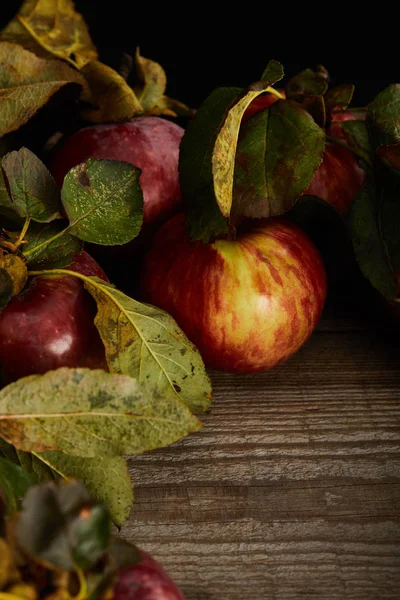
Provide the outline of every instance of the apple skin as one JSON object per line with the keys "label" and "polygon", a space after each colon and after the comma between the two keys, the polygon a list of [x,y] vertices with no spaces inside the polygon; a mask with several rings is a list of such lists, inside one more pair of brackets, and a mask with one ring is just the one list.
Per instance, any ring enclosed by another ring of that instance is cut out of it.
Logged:
{"label": "apple skin", "polygon": [[147,117],[138,117],[123,123],[94,125],[78,130],[56,147],[49,162],[49,168],[60,188],[67,173],[70,169],[92,157],[114,159],[129,162],[141,169],[140,181],[144,199],[144,224],[152,223],[167,219],[175,211],[181,201],[181,196],[178,171],[179,147],[184,131],[180,126],[164,118],[151,116]]}
{"label": "apple skin", "polygon": [[112,596],[113,600],[185,600],[179,589],[166,572],[160,563],[147,553],[141,550],[142,560],[138,563],[132,566],[120,570],[117,582],[114,586]]}
{"label": "apple skin", "polygon": [[[268,107],[278,101],[279,97],[271,93],[265,93],[255,98],[247,108],[243,116],[242,121],[243,122],[247,121],[251,116]],[[285,97],[285,91],[280,89],[281,90],[277,90],[281,95]]]}
{"label": "apple skin", "polygon": [[[359,165],[357,160],[352,152],[332,142],[327,142],[325,148],[323,159],[321,164],[315,173],[311,182],[305,194],[315,195],[326,201],[330,204],[342,215],[346,214],[357,194],[364,184],[365,180],[365,172]],[[342,131],[338,122],[342,121],[355,120],[357,117],[350,112],[347,112],[335,114],[331,125],[327,130],[327,135],[340,140],[345,141]]]}
{"label": "apple skin", "polygon": [[200,351],[206,366],[227,372],[253,373],[267,370],[284,361],[297,351],[310,336],[320,317],[327,294],[326,272],[320,254],[308,238],[298,227],[282,219],[256,220],[248,230],[238,235],[235,241],[219,240],[209,244],[190,241],[186,229],[185,216],[181,212],[159,228],[144,261],[141,288],[144,300],[169,312]]}
{"label": "apple skin", "polygon": [[[41,373],[64,366],[71,367],[107,368],[104,347],[94,323],[96,312],[95,302],[83,286],[80,280],[72,276],[37,276],[32,278],[21,294],[14,297],[0,313],[0,365],[3,383],[6,384],[28,375]],[[83,251],[67,269],[89,276],[96,276],[107,281],[105,273],[89,254]]]}

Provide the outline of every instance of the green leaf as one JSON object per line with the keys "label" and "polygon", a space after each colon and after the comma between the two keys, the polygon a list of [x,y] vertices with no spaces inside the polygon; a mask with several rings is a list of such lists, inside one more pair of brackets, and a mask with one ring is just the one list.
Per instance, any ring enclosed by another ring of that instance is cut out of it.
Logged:
{"label": "green leaf", "polygon": [[61,61],[41,59],[20,46],[6,42],[0,42],[0,112],[2,116],[0,123],[0,137],[19,128],[26,123],[34,116],[36,112],[46,104],[54,94],[67,85],[74,85],[78,92],[86,85],[82,76],[76,71]]}
{"label": "green leaf", "polygon": [[22,378],[0,390],[0,436],[20,450],[38,452],[57,450],[76,456],[92,457],[137,454],[170,444],[200,428],[201,424],[190,412],[185,404],[172,395],[162,396],[159,392],[127,376],[111,374],[100,370],[60,368],[42,375],[34,375]]}
{"label": "green leaf", "polygon": [[396,292],[396,277],[388,253],[388,249],[382,236],[380,221],[380,213],[381,203],[374,183],[370,178],[356,197],[346,218],[346,223],[357,262],[363,274],[377,290],[381,292],[387,299],[392,300]]}
{"label": "green leaf", "polygon": [[314,121],[308,113],[293,101],[278,101],[264,110],[254,115],[244,123],[241,132],[236,159],[233,214],[237,215],[257,218],[279,215],[289,210],[296,200],[307,188],[315,172],[322,160],[324,149],[325,133]]}
{"label": "green leaf", "polygon": [[62,222],[57,222],[44,225],[31,224],[25,238],[28,242],[24,248],[23,253],[27,260],[31,270],[54,269],[67,267],[74,261],[74,257],[82,251],[83,247],[83,242],[76,237],[66,232],[66,225]]}
{"label": "green leaf", "polygon": [[18,151],[9,152],[2,160],[1,164],[14,209],[19,216],[43,223],[51,221],[60,217],[59,209],[61,204],[59,191],[53,177],[40,159],[27,148],[23,147]]}
{"label": "green leaf", "polygon": [[358,155],[362,157],[368,164],[373,161],[374,155],[365,121],[361,120],[349,120],[335,123],[335,127],[339,126],[343,135],[339,139],[345,140],[346,145]]}
{"label": "green leaf", "polygon": [[261,82],[267,82],[268,85],[272,85],[277,82],[281,80],[284,76],[284,70],[282,64],[274,60],[270,60],[263,72],[261,76]]}
{"label": "green leaf", "polygon": [[383,187],[381,191],[380,226],[381,236],[385,243],[392,267],[397,274],[400,273],[400,186],[397,178],[392,180],[386,179]]}
{"label": "green leaf", "polygon": [[105,347],[108,365],[111,372],[128,375],[157,389],[162,396],[171,396],[184,401],[193,412],[203,412],[209,408],[211,396],[211,385],[199,352],[187,338],[170,315],[158,308],[138,302],[122,293],[113,286],[97,278],[85,279],[85,287],[95,299],[98,307],[95,323]]}
{"label": "green leaf", "polygon": [[326,92],[325,97],[325,101],[326,111],[328,115],[335,111],[345,110],[351,102],[355,89],[354,85],[350,84],[342,84],[331,89]]}
{"label": "green leaf", "polygon": [[74,563],[79,567],[85,570],[92,568],[105,553],[108,547],[110,539],[110,522],[108,512],[103,505],[97,505],[82,514],[80,519],[74,520],[69,530],[69,535]]}
{"label": "green leaf", "polygon": [[300,93],[291,95],[291,100],[295,101],[298,104],[312,116],[314,120],[321,128],[325,128],[326,116],[326,109],[324,100],[324,96],[319,95],[303,94]]}
{"label": "green leaf", "polygon": [[[27,492],[22,504],[22,509],[15,524],[15,536],[19,547],[40,563],[49,568],[60,568],[70,571],[76,569],[77,563],[85,568],[91,568],[104,553],[107,548],[110,536],[110,523],[106,508],[100,505],[93,506],[90,497],[82,484],[74,481],[66,484],[53,482],[33,487]],[[87,555],[92,551],[92,556]]]}
{"label": "green leaf", "polygon": [[392,84],[379,93],[372,102],[368,105],[366,119],[373,143],[377,147],[382,145],[389,146],[400,142],[400,84]]}
{"label": "green leaf", "polygon": [[75,11],[73,0],[25,0],[22,5],[17,15],[2,32],[1,39],[16,42],[36,52],[38,48],[46,55],[52,55],[68,61],[73,65],[79,68],[84,66],[88,62],[97,58],[97,51],[91,39],[85,22],[81,14]]}
{"label": "green leaf", "polygon": [[13,210],[13,204],[8,193],[3,174],[0,168],[0,207],[5,207],[10,210]]}
{"label": "green leaf", "polygon": [[195,117],[189,124],[181,141],[179,167],[182,194],[188,210],[188,227],[191,238],[208,242],[214,237],[229,232],[229,219],[231,210],[235,159],[237,144],[242,118],[247,108],[255,98],[267,90],[283,73],[282,66],[272,60],[263,75],[271,77],[255,84],[247,90],[235,88],[219,88],[213,91],[198,110]]}
{"label": "green leaf", "polygon": [[69,232],[80,239],[85,241],[103,245],[121,245],[127,243],[137,236],[142,226],[143,214],[143,196],[139,182],[140,169],[126,162],[106,159],[90,159],[86,162],[71,169],[65,177],[62,189],[62,201],[70,223]]}
{"label": "green leaf", "polygon": [[53,471],[61,476],[79,480],[84,484],[93,500],[104,504],[108,507],[113,522],[118,526],[122,526],[129,515],[133,500],[133,489],[125,460],[121,457],[98,456],[94,458],[72,456],[61,452],[49,451],[36,455],[37,460],[48,466]]}
{"label": "green leaf", "polygon": [[0,254],[0,310],[5,307],[9,300],[23,289],[28,279],[28,273],[25,261],[20,256],[13,254]]}
{"label": "green leaf", "polygon": [[24,471],[22,467],[16,465],[8,459],[0,457],[0,487],[3,491],[6,501],[6,514],[10,515],[16,511],[19,510],[21,501],[30,487],[35,483],[34,479],[29,476],[29,474]]}
{"label": "green leaf", "polygon": [[391,169],[397,176],[400,175],[400,142],[389,146],[380,146],[377,150],[377,155],[383,163]]}
{"label": "green leaf", "polygon": [[192,239],[207,241],[218,235],[229,232],[227,221],[222,215],[215,197],[213,182],[213,176],[212,153],[219,131],[223,124],[226,112],[230,105],[239,97],[242,92],[241,88],[218,88],[212,92],[199,108],[194,119],[188,124],[180,144],[179,169],[182,196],[188,213],[187,224]]}
{"label": "green leaf", "polygon": [[2,456],[12,462],[19,465],[19,461],[16,449],[10,444],[0,437],[0,456]]}
{"label": "green leaf", "polygon": [[324,95],[328,88],[327,74],[326,74],[325,70],[312,71],[314,70],[307,68],[295,76],[288,82],[286,90],[288,98],[297,93],[316,95]]}

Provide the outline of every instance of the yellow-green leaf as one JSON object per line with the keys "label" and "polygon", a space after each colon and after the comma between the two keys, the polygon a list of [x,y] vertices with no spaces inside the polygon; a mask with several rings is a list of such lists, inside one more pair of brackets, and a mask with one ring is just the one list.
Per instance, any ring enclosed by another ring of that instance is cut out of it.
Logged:
{"label": "yellow-green leaf", "polygon": [[216,88],[201,105],[194,118],[187,127],[180,146],[179,170],[182,194],[188,208],[188,225],[191,238],[206,242],[219,235],[229,233],[228,225],[233,199],[233,184],[237,143],[243,115],[247,108],[256,97],[267,91],[279,94],[269,87],[283,77],[283,67],[276,61],[271,60],[263,74],[263,81],[255,83],[245,90],[234,88]]}
{"label": "yellow-green leaf", "polygon": [[24,287],[28,277],[28,273],[25,261],[19,256],[12,254],[6,254],[2,255],[0,252],[0,309],[4,308],[4,307],[12,297],[18,294]]}
{"label": "yellow-green leaf", "polygon": [[133,500],[133,488],[125,460],[121,457],[98,456],[93,458],[73,456],[55,451],[49,451],[34,455],[42,462],[64,478],[68,477],[79,480],[86,488],[95,502],[104,503],[108,508],[113,522],[118,526],[122,526],[129,515]]}
{"label": "yellow-green leaf", "polygon": [[193,412],[203,412],[209,408],[211,396],[211,386],[200,353],[188,339],[170,315],[158,308],[138,302],[122,293],[113,286],[97,278],[90,277],[85,279],[85,286],[96,301],[98,309],[95,321],[106,350],[108,365],[111,372],[125,374],[156,387],[162,395],[179,398],[185,402]]}
{"label": "yellow-green leaf", "polygon": [[92,41],[86,24],[81,14],[76,11],[72,0],[25,0],[19,12],[13,21],[11,21],[2,33],[2,39],[9,41],[14,41],[35,52],[37,47],[42,48],[45,52],[68,61],[76,67],[81,68],[87,63],[97,58],[97,51]]}
{"label": "yellow-green leaf", "polygon": [[150,113],[153,115],[162,115],[175,117],[179,116],[186,117],[193,117],[196,111],[183,103],[177,100],[164,95],[151,110]]}
{"label": "yellow-green leaf", "polygon": [[88,108],[83,111],[84,117],[88,120],[96,123],[111,122],[117,122],[129,119],[143,112],[143,108],[131,87],[126,82],[115,70],[99,61],[95,60],[90,62],[83,67],[82,72],[88,82],[91,94],[91,104],[93,104],[93,108]]}
{"label": "yellow-green leaf", "polygon": [[152,60],[145,58],[140,55],[139,49],[137,49],[135,58],[136,66],[136,71],[138,83],[135,86],[135,92],[142,106],[146,111],[149,110],[161,100],[166,90],[167,80],[165,72],[162,66],[158,63]]}
{"label": "yellow-green leaf", "polygon": [[53,95],[66,85],[76,85],[78,91],[87,84],[81,75],[62,61],[41,59],[18,45],[6,42],[0,42],[0,137],[16,130],[27,122],[41,108],[46,104]]}
{"label": "yellow-green leaf", "polygon": [[74,456],[96,457],[101,456],[118,456],[137,454],[170,444],[200,428],[202,424],[177,397],[170,394],[164,396],[155,388],[141,383],[128,376],[112,374],[101,370],[60,368],[42,375],[34,375],[22,378],[0,390],[0,436],[18,449],[28,452],[43,452],[49,450],[58,450]]}

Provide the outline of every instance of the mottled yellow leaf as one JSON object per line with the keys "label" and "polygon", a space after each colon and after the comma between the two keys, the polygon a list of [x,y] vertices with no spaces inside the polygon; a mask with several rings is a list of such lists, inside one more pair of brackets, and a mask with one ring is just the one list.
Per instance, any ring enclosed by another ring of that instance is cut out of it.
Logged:
{"label": "mottled yellow leaf", "polygon": [[0,137],[16,130],[27,122],[40,108],[44,106],[55,93],[68,84],[79,85],[84,88],[86,83],[81,74],[63,62],[54,59],[48,60],[40,58],[16,44],[5,42],[0,42]]}
{"label": "mottled yellow leaf", "polygon": [[221,212],[224,217],[229,217],[231,212],[233,196],[233,186],[236,152],[239,132],[243,115],[248,107],[255,98],[261,94],[271,90],[268,80],[253,89],[247,90],[233,105],[226,113],[226,117],[215,142],[212,159],[212,169],[214,184],[214,190],[216,199]]}
{"label": "mottled yellow leaf", "polygon": [[141,104],[146,111],[149,110],[159,102],[165,93],[167,82],[166,74],[162,66],[158,63],[152,60],[145,58],[140,55],[139,49],[137,49],[135,58],[136,66],[136,74],[138,82],[134,89],[137,96]]}
{"label": "mottled yellow leaf", "polygon": [[[76,12],[73,0],[25,0],[17,15],[2,32],[1,39],[16,42],[37,53],[38,48],[53,55],[68,61],[76,67],[81,68],[87,63],[97,58],[97,51],[92,41],[86,24],[81,14]],[[39,50],[40,55],[44,54]]]}
{"label": "mottled yellow leaf", "polygon": [[95,107],[84,110],[84,117],[88,120],[96,123],[124,121],[131,118],[138,114],[143,113],[143,108],[131,87],[126,82],[120,74],[110,67],[96,60],[85,65],[82,71],[89,85],[91,93],[91,102]]}

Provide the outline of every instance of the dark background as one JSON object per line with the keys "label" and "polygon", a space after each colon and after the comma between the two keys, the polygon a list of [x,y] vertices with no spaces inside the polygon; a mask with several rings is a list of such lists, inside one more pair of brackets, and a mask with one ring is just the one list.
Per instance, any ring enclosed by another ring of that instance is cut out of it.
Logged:
{"label": "dark background", "polygon": [[[358,8],[356,13],[351,13],[351,5],[297,6],[277,1],[257,6],[249,2],[223,3],[201,3],[187,2],[182,5],[171,3],[138,2],[129,0],[76,0],[76,7],[84,15],[95,43],[101,51],[101,59],[114,67],[118,66],[122,50],[134,54],[136,46],[140,47],[142,55],[160,62],[166,71],[168,79],[167,94],[195,107],[216,87],[225,85],[244,86],[258,79],[271,57],[282,62],[288,77],[305,68],[322,64],[328,69],[333,83],[353,83],[357,86],[353,105],[365,105],[378,92],[390,82],[400,81],[400,66],[395,17],[390,11],[380,13],[379,4],[372,9]],[[0,25],[4,25],[18,9],[22,0],[1,0]]]}

